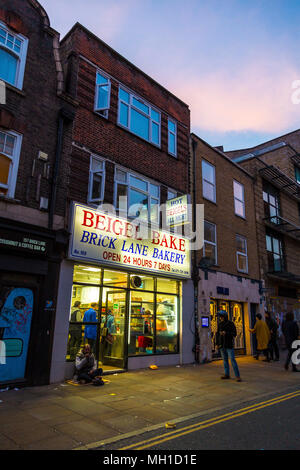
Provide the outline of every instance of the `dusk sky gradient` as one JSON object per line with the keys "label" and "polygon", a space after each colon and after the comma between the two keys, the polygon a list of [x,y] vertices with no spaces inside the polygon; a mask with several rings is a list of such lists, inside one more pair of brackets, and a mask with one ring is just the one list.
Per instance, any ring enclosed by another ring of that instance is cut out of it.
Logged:
{"label": "dusk sky gradient", "polygon": [[250,147],[293,130],[300,128],[300,106],[292,103],[292,83],[300,78],[300,0],[185,0],[65,0],[39,0],[48,14],[53,28],[60,32],[62,38],[77,20],[109,45],[189,105],[191,112],[191,130],[212,145],[224,145],[225,150]]}

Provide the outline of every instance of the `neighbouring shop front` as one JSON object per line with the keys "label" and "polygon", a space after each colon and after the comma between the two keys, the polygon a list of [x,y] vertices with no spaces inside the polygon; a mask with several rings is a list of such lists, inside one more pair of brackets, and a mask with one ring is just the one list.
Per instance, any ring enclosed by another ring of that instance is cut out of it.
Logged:
{"label": "neighbouring shop front", "polygon": [[7,384],[40,385],[49,383],[50,363],[56,306],[57,284],[61,259],[59,254],[63,248],[63,236],[58,244],[57,234],[53,231],[5,220],[0,220],[1,235],[0,240],[0,386]]}
{"label": "neighbouring shop front", "polygon": [[[191,293],[189,240],[175,234],[150,228],[146,238],[139,224],[102,212],[81,204],[73,204],[73,210],[69,254],[68,259],[63,263],[60,278],[59,298],[60,310],[56,327],[56,341],[57,349],[62,349],[58,339],[64,334],[66,338],[64,360],[66,364],[64,376],[69,377],[73,374],[76,354],[84,344],[89,343],[98,361],[99,366],[108,371],[145,367],[151,364],[165,365],[170,364],[177,364],[182,360],[193,362],[193,335],[191,331],[186,337],[190,346],[183,360],[183,331],[187,326],[193,313],[193,300],[191,296],[184,296],[185,287],[189,285]],[[61,353],[54,351],[52,381],[61,380],[62,374]],[[187,321],[183,326],[184,309]]]}

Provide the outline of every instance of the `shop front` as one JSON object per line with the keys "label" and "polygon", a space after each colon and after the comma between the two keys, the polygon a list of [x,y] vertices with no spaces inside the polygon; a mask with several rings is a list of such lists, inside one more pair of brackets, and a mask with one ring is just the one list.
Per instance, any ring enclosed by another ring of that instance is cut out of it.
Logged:
{"label": "shop front", "polygon": [[[152,364],[161,365],[177,364],[182,361],[193,362],[193,334],[183,340],[183,331],[188,330],[187,324],[193,311],[193,300],[188,290],[192,291],[192,283],[190,279],[189,240],[158,229],[148,229],[148,237],[142,235],[140,225],[79,204],[74,204],[72,222],[69,256],[62,265],[58,300],[60,308],[56,329],[52,371],[52,381],[62,378],[62,345],[58,341],[65,335],[64,372],[64,379],[72,376],[76,354],[84,344],[89,343],[100,367],[107,371],[134,369],[148,366]],[[190,351],[186,351],[187,339]]]}

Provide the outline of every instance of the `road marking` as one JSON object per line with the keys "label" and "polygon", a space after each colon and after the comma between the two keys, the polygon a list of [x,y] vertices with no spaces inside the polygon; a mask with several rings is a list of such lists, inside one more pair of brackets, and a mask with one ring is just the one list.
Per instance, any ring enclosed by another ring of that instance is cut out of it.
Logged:
{"label": "road marking", "polygon": [[143,450],[149,448],[149,443],[151,446],[160,444],[168,441],[212,426],[244,415],[287,400],[300,396],[300,390],[284,395],[259,403],[216,417],[184,427],[178,430],[167,433],[161,436],[157,436],[119,449],[120,450],[126,450],[130,449],[139,450]]}

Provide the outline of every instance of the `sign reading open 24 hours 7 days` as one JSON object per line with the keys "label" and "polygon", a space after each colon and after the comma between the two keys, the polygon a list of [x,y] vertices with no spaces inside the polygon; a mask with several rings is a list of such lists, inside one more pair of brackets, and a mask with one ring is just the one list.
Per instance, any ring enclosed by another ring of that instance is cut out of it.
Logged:
{"label": "sign reading open 24 hours 7 days", "polygon": [[74,202],[73,209],[69,258],[90,262],[107,264],[111,266],[136,269],[175,277],[190,278],[190,260],[189,239],[156,229],[149,229],[148,239],[142,238],[139,225],[126,220]]}

